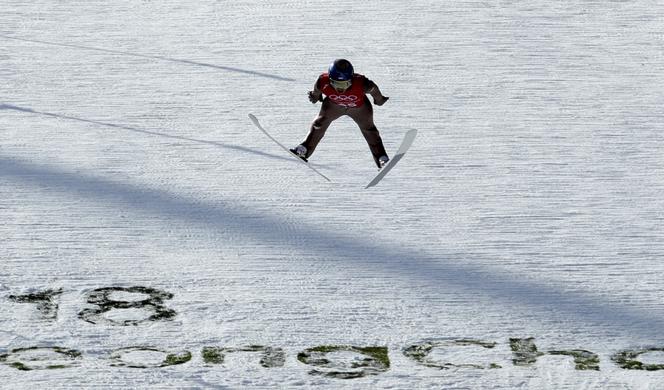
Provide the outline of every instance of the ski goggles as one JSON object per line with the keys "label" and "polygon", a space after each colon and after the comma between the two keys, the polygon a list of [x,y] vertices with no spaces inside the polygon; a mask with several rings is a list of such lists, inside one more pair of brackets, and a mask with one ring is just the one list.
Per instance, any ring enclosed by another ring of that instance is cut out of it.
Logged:
{"label": "ski goggles", "polygon": [[349,89],[352,83],[351,80],[335,80],[330,78],[329,81],[330,85],[334,88],[338,90],[344,90]]}

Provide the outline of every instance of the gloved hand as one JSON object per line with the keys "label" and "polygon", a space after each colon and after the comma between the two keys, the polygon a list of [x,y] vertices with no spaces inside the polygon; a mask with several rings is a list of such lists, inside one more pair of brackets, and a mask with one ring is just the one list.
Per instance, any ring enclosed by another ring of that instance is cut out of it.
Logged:
{"label": "gloved hand", "polygon": [[322,98],[322,94],[318,93],[318,94],[314,91],[310,91],[309,90],[308,95],[310,102],[314,104],[318,102],[323,100]]}
{"label": "gloved hand", "polygon": [[374,98],[374,103],[378,106],[382,106],[390,98],[385,96],[381,96],[378,98]]}

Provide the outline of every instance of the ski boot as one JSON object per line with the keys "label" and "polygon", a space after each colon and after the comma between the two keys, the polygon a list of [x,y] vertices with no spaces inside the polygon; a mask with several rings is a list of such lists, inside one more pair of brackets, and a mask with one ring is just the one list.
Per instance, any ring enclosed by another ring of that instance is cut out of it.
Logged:
{"label": "ski boot", "polygon": [[378,158],[378,160],[379,168],[382,169],[389,161],[389,157],[385,155]]}
{"label": "ski boot", "polygon": [[308,160],[306,157],[307,149],[304,145],[299,145],[294,148],[288,150],[291,152],[301,159],[306,162],[308,162]]}

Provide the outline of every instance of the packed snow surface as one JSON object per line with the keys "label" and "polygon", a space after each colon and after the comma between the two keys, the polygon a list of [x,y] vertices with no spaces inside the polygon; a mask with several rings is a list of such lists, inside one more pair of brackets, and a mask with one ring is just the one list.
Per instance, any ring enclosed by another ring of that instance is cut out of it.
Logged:
{"label": "packed snow surface", "polygon": [[[337,1],[332,3],[305,1],[4,0],[0,10],[0,380],[3,388],[254,388],[661,389],[664,377],[664,7],[660,1]],[[300,143],[319,109],[305,94],[334,58],[349,58],[356,70],[374,80],[391,100],[374,111],[387,150],[393,153],[409,128],[420,131],[411,149],[377,187],[363,189],[377,171],[357,125],[345,117],[333,123],[310,162],[333,181],[329,183],[296,161],[252,125],[247,114],[254,113],[277,140],[290,147]]]}

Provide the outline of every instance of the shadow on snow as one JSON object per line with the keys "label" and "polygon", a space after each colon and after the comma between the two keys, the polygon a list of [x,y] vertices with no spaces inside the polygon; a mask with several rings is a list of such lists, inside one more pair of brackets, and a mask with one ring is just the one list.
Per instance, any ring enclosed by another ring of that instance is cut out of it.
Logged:
{"label": "shadow on snow", "polygon": [[231,145],[213,141],[210,141],[178,136],[121,125],[111,123],[58,114],[54,113],[39,111],[24,107],[7,104],[0,104],[0,110],[12,110],[30,114],[46,116],[59,119],[63,119],[119,129],[145,134],[183,141],[199,143],[253,154],[274,159],[278,159],[286,161],[293,161],[292,158],[270,154],[249,148],[235,145]]}
{"label": "shadow on snow", "polygon": [[385,243],[349,237],[345,232],[327,231],[316,225],[304,224],[290,226],[287,233],[282,230],[284,222],[281,218],[227,204],[221,198],[214,203],[181,196],[168,192],[69,171],[56,167],[28,162],[13,158],[0,156],[0,176],[47,190],[87,199],[115,206],[131,208],[161,216],[180,220],[210,229],[238,234],[260,242],[278,243],[286,249],[301,250],[303,244],[308,252],[322,253],[371,271],[385,273],[436,289],[445,286],[489,302],[496,301],[506,305],[538,313],[534,318],[544,317],[555,321],[560,316],[572,321],[571,326],[581,324],[619,329],[619,332],[634,339],[649,337],[654,341],[662,339],[661,330],[664,326],[664,320],[655,313],[616,302],[611,302],[589,293],[563,291],[559,288],[527,280],[501,270],[463,263],[463,255],[414,253],[402,248],[396,243]]}

